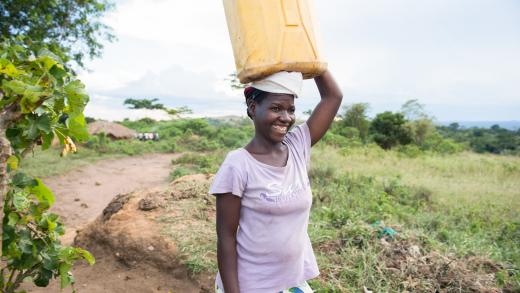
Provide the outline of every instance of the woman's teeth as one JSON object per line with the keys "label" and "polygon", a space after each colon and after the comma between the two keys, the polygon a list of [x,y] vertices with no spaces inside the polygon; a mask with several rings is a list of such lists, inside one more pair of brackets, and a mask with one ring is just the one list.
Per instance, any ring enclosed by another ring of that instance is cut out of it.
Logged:
{"label": "woman's teeth", "polygon": [[272,127],[279,132],[284,133],[288,132],[287,131],[287,127],[283,126],[279,126],[275,125]]}

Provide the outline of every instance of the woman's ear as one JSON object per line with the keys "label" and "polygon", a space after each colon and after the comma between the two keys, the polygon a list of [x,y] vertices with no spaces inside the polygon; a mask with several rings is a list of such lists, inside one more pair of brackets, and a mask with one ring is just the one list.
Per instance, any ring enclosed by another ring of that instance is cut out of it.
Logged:
{"label": "woman's ear", "polygon": [[250,103],[249,108],[248,106],[248,111],[252,119],[253,118],[255,117],[256,107],[256,102],[252,101],[254,102]]}

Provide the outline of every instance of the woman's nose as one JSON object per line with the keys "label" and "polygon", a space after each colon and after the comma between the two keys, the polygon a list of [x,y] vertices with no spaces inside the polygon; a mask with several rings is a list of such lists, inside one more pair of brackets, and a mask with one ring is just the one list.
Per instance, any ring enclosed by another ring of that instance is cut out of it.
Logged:
{"label": "woman's nose", "polygon": [[287,111],[282,111],[280,116],[280,120],[284,121],[285,122],[289,122],[293,119],[292,118],[291,114]]}

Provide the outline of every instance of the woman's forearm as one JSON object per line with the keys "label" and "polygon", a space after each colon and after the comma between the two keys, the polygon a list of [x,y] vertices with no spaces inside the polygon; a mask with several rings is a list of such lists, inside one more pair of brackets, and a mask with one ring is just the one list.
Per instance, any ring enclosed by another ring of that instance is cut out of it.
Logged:
{"label": "woman's forearm", "polygon": [[342,97],[342,93],[338,85],[332,76],[332,75],[327,69],[322,75],[315,77],[315,81],[321,97],[323,99],[332,99],[337,101],[341,104]]}
{"label": "woman's forearm", "polygon": [[315,77],[315,81],[321,96],[321,100],[315,108],[307,121],[309,128],[311,139],[311,145],[313,145],[320,140],[329,128],[341,104],[342,98],[342,92],[329,71],[327,70],[322,75]]}
{"label": "woman's forearm", "polygon": [[227,236],[219,236],[217,243],[217,254],[218,266],[225,293],[239,293],[237,262],[236,239],[235,235],[231,235]]}

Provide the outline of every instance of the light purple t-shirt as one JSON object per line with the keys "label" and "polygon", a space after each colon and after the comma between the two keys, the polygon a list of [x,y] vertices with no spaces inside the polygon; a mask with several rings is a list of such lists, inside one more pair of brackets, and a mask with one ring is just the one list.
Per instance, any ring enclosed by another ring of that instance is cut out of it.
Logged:
{"label": "light purple t-shirt", "polygon": [[[286,134],[283,143],[287,145],[289,150],[288,160],[285,167],[277,167],[265,164],[257,160],[246,150],[242,148],[230,152],[218,171],[210,188],[210,194],[231,193],[242,198],[239,225],[237,233],[237,262],[240,291],[247,293],[261,293],[278,292],[300,284],[319,275],[319,271],[307,231],[310,210],[312,202],[312,197],[308,175],[308,168],[310,161],[311,140],[308,125],[305,123],[296,127]],[[223,288],[219,273],[215,279],[219,287]]]}

